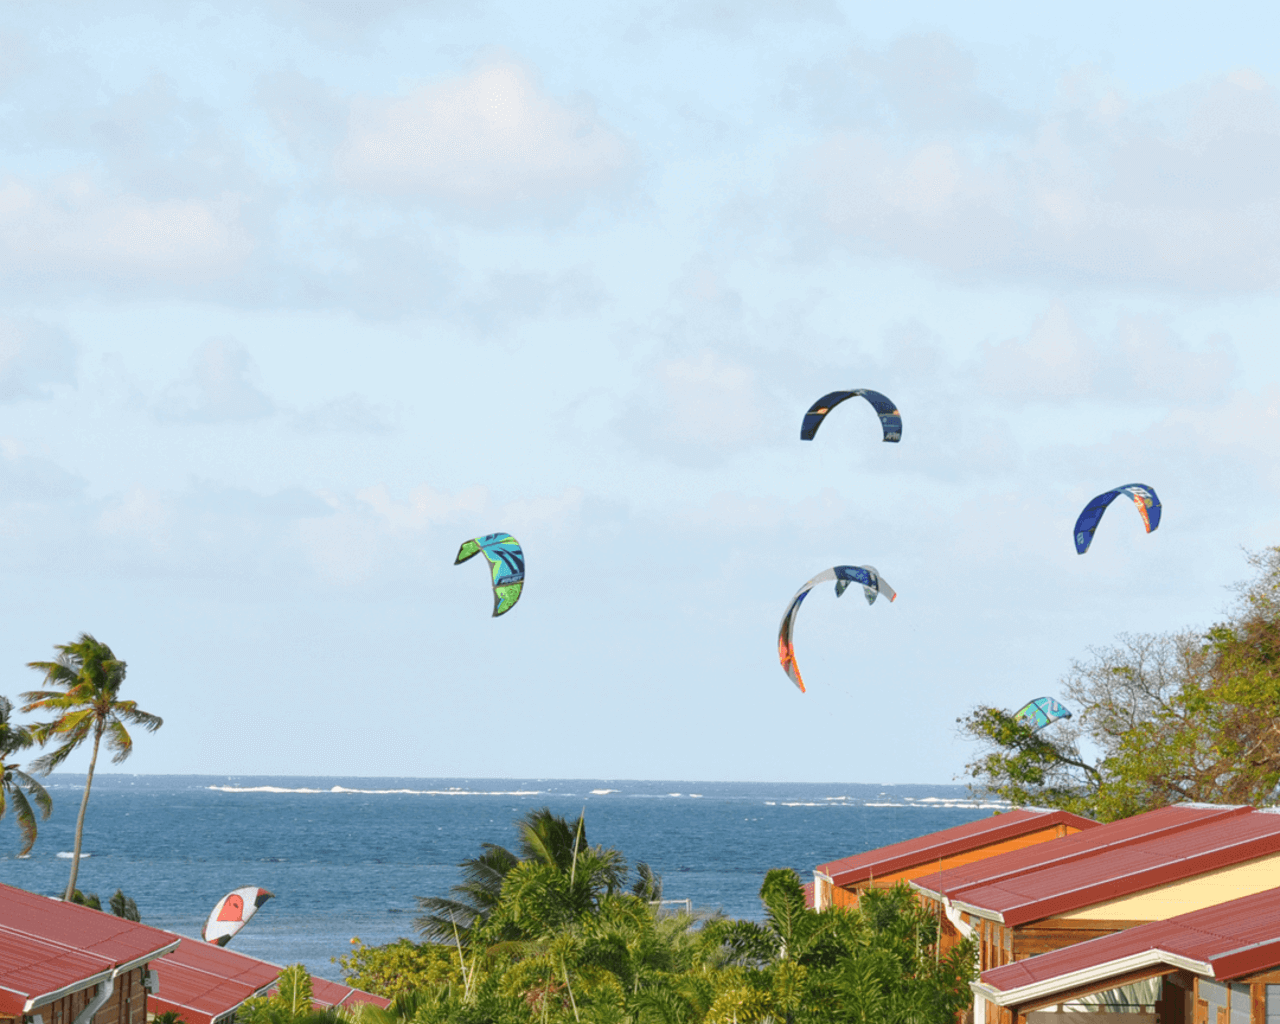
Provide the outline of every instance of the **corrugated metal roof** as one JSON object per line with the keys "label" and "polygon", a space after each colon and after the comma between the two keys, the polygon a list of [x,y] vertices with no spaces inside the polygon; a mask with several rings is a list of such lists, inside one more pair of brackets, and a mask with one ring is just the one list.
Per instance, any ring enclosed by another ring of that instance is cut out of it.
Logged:
{"label": "corrugated metal roof", "polygon": [[58,991],[70,985],[92,986],[104,976],[110,976],[115,964],[104,957],[79,951],[19,932],[0,923],[0,982],[25,1005],[27,1000]]}
{"label": "corrugated metal roof", "polygon": [[845,886],[917,866],[924,867],[941,859],[1063,823],[1086,831],[1098,827],[1097,822],[1063,811],[1043,811],[1017,809],[817,866],[816,870],[831,878],[835,885]]}
{"label": "corrugated metal roof", "polygon": [[1280,852],[1280,815],[1249,813],[1207,821],[1172,835],[1161,835],[1100,851],[1093,855],[1050,865],[1004,878],[995,883],[948,891],[950,903],[1014,926],[1071,911]]}
{"label": "corrugated metal roof", "polygon": [[[208,1024],[232,1012],[246,1000],[260,992],[267,994],[273,991],[282,967],[209,943],[184,937],[177,949],[150,964],[159,981],[158,992],[148,998],[148,1010],[153,1013],[175,1010],[190,1024]],[[320,1007],[368,1002],[386,1008],[390,1000],[325,979],[312,977],[313,1004]]]}
{"label": "corrugated metal roof", "polygon": [[275,983],[281,967],[208,943],[184,937],[176,950],[153,962],[150,969],[156,974],[159,983],[157,993],[148,997],[148,1010],[153,1013],[175,1010],[190,1024],[210,1024],[216,1018],[230,1013],[246,1000]]}
{"label": "corrugated metal roof", "polygon": [[95,985],[104,971],[108,976],[127,966],[146,962],[173,945],[178,937],[164,931],[118,918],[111,914],[56,900],[0,884],[0,979],[8,995],[3,996],[6,1005],[17,998],[35,1005],[51,993],[75,991]]}
{"label": "corrugated metal roof", "polygon": [[312,982],[313,1003],[321,1007],[336,1006],[346,1006],[362,1003],[370,1003],[385,1009],[390,1006],[391,1000],[332,981],[313,977]]}
{"label": "corrugated metal roof", "polygon": [[984,886],[992,886],[1031,872],[1078,863],[1088,863],[1131,847],[1155,842],[1162,845],[1166,856],[1179,849],[1180,834],[1218,822],[1245,817],[1271,817],[1257,814],[1245,806],[1215,806],[1179,804],[1126,818],[1045,844],[1012,851],[917,878],[910,884],[932,895],[953,897],[958,893]]}
{"label": "corrugated metal roof", "polygon": [[1280,967],[1280,887],[1160,921],[1152,922],[983,972],[979,983],[1003,1005],[1048,996],[1129,972],[1138,961],[1195,969],[1222,981]]}

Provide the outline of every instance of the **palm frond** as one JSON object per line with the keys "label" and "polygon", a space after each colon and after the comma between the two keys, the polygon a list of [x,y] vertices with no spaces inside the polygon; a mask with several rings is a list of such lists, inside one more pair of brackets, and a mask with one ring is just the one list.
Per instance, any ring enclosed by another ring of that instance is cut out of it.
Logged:
{"label": "palm frond", "polygon": [[112,763],[119,763],[125,760],[131,754],[133,747],[133,741],[123,723],[114,718],[108,722],[105,733],[108,749],[115,752],[112,759]]}
{"label": "palm frond", "polygon": [[[24,840],[18,856],[26,855],[33,846],[37,836],[37,829],[35,816],[32,808],[24,793],[16,786],[9,787],[5,786],[12,801],[14,814]],[[4,813],[3,792],[0,792],[0,818]]]}

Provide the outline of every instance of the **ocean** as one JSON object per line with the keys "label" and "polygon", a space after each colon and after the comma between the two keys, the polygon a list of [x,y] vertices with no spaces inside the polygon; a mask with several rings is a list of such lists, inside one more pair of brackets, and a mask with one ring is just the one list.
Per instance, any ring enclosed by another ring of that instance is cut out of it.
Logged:
{"label": "ocean", "polygon": [[[630,862],[647,861],[663,879],[665,898],[691,900],[694,907],[746,918],[759,918],[758,888],[768,868],[792,867],[808,882],[814,865],[990,815],[1004,805],[971,800],[962,786],[489,779],[325,778],[99,774],[95,779],[87,816],[78,888],[106,900],[119,888],[135,900],[145,923],[195,937],[216,900],[233,888],[257,884],[275,893],[229,947],[278,964],[303,963],[315,975],[341,980],[337,958],[350,950],[353,936],[375,945],[414,935],[415,896],[444,895],[460,879],[456,864],[488,842],[515,848],[514,820],[543,805],[569,818],[585,809],[587,841],[618,848]],[[17,860],[18,834],[10,813],[0,824],[0,881],[36,892],[59,896],[65,887],[84,776],[57,773],[45,781],[56,805],[29,857]]]}

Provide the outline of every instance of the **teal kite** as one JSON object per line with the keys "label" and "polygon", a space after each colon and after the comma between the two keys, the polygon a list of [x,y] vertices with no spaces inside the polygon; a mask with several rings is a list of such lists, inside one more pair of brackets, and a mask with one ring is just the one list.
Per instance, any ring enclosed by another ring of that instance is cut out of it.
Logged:
{"label": "teal kite", "polygon": [[525,558],[521,547],[514,537],[506,533],[494,533],[465,541],[460,548],[454,565],[460,564],[483,552],[490,565],[494,598],[493,617],[503,615],[514,606],[521,595],[525,573]]}
{"label": "teal kite", "polygon": [[1058,719],[1072,717],[1071,712],[1053,698],[1047,697],[1040,697],[1031,701],[1013,715],[1014,720],[1030,727],[1034,731],[1039,731]]}

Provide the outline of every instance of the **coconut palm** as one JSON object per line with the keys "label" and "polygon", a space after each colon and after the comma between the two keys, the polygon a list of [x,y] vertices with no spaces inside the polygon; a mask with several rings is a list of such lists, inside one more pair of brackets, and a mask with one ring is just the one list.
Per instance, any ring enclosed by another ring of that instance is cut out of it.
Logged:
{"label": "coconut palm", "polygon": [[496,844],[484,843],[481,855],[462,862],[464,882],[451,888],[455,898],[417,897],[417,903],[426,913],[414,921],[415,928],[428,940],[442,942],[467,941],[467,933],[485,924],[502,905],[507,886],[501,938],[511,940],[542,933],[593,909],[602,896],[620,891],[627,875],[625,860],[619,851],[587,844],[583,817],[570,822],[545,807],[529,811],[516,822],[520,856]]}
{"label": "coconut palm", "polygon": [[74,894],[81,851],[85,816],[100,746],[104,736],[114,764],[126,760],[134,746],[126,725],[138,725],[152,733],[164,723],[161,718],[138,709],[136,702],[118,698],[126,673],[126,662],[117,659],[109,647],[85,632],[74,643],[54,646],[58,656],[51,662],[31,662],[27,666],[44,674],[44,689],[23,693],[24,712],[52,711],[54,718],[31,727],[32,738],[43,746],[52,741],[57,747],[32,763],[32,767],[47,775],[87,740],[92,739],[92,753],[76,827],[70,877],[64,898],[70,900]]}
{"label": "coconut palm", "polygon": [[8,757],[33,745],[34,741],[28,729],[11,723],[12,703],[7,699],[0,696],[0,820],[4,817],[11,800],[17,822],[24,838],[19,857],[29,852],[37,837],[36,818],[32,800],[40,810],[46,820],[51,813],[52,803],[50,796],[39,782],[21,770],[16,763],[6,763]]}

